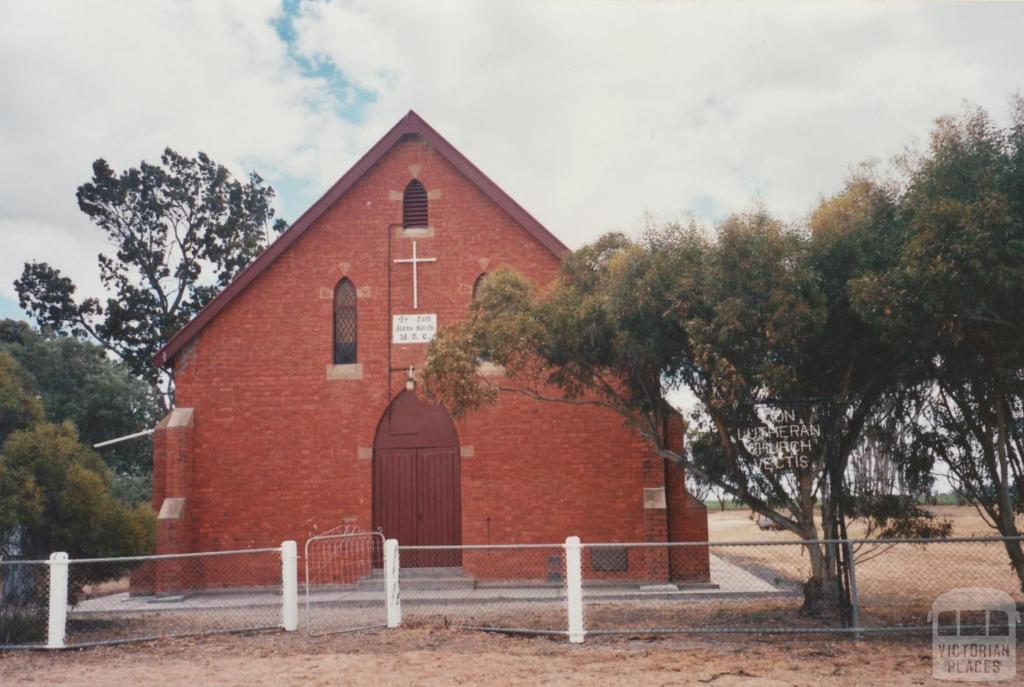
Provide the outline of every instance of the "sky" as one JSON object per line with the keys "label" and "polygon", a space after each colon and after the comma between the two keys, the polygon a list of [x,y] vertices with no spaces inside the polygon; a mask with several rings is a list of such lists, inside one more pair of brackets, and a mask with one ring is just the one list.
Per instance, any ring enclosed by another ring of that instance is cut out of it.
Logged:
{"label": "sky", "polygon": [[818,199],[836,191],[861,160],[887,160],[907,147],[923,146],[935,116],[963,111],[966,103],[983,106],[1000,120],[1024,81],[1024,4],[661,2],[338,2],[293,0],[70,2],[0,0],[0,317],[20,315],[13,284],[26,260],[46,260],[74,279],[81,295],[102,295],[95,256],[106,247],[102,235],[77,208],[74,189],[89,178],[91,161],[103,156],[116,170],[157,159],[166,145],[188,156],[203,151],[241,176],[255,170],[278,191],[277,216],[293,221],[409,109],[414,109],[571,248],[611,230],[637,230],[647,214],[663,221],[695,217],[710,226],[729,213],[761,204],[788,221],[800,221]]}

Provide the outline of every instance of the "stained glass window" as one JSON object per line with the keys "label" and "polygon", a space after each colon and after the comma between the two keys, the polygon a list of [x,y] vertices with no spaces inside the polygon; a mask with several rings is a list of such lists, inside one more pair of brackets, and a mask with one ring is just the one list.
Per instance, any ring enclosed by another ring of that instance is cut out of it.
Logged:
{"label": "stained glass window", "polygon": [[357,361],[357,299],[355,287],[349,279],[344,278],[337,285],[334,292],[334,364],[351,364]]}

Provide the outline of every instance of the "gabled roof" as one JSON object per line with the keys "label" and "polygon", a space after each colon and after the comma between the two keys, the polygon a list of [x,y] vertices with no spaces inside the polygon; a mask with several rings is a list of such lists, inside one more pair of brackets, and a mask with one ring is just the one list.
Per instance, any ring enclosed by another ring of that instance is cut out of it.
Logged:
{"label": "gabled roof", "polygon": [[568,248],[419,116],[412,109],[289,228],[285,231],[184,327],[174,335],[154,357],[153,365],[164,366],[239,294],[279,256],[283,253],[382,158],[403,136],[411,134],[419,136],[534,237],[540,243],[559,258],[568,252]]}

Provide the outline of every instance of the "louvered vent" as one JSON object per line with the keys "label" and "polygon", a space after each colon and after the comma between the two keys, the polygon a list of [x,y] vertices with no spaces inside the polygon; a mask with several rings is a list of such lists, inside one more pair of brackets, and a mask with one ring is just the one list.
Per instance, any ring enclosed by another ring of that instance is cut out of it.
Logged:
{"label": "louvered vent", "polygon": [[407,186],[404,192],[403,203],[403,225],[407,228],[424,228],[428,226],[427,192],[423,185],[414,178]]}

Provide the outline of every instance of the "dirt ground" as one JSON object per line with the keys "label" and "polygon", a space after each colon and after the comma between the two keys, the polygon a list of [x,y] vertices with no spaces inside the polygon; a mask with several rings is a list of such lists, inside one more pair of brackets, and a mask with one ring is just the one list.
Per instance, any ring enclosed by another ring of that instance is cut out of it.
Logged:
{"label": "dirt ground", "polygon": [[588,639],[584,645],[569,645],[564,639],[524,638],[425,627],[316,638],[279,633],[247,636],[232,635],[50,653],[37,652],[0,654],[0,685],[60,685],[99,687],[110,685],[224,686],[429,685],[656,685],[814,685],[944,685],[931,677],[931,647],[929,638],[876,638],[863,641],[797,637],[625,637]]}

